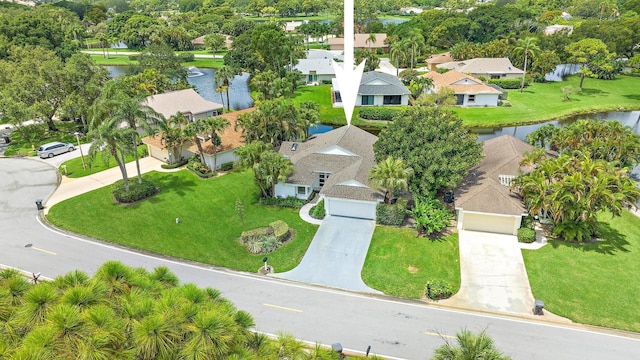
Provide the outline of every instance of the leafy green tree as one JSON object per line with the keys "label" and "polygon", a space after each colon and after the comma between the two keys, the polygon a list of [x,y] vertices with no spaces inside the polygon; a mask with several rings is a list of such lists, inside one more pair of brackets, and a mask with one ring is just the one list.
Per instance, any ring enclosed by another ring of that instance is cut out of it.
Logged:
{"label": "leafy green tree", "polygon": [[369,173],[369,182],[376,187],[382,187],[385,191],[384,201],[387,205],[395,192],[408,189],[408,182],[413,174],[413,169],[406,166],[403,160],[399,159],[395,159],[390,156],[383,161],[372,167]]}
{"label": "leafy green tree", "polygon": [[532,145],[537,146],[544,149],[551,143],[554,136],[559,130],[555,125],[551,124],[546,124],[527,135],[527,142]]}
{"label": "leafy green tree", "polygon": [[594,70],[601,69],[613,71],[613,66],[612,64],[615,54],[610,54],[606,46],[600,39],[587,38],[571,44],[567,46],[565,50],[571,55],[569,61],[576,63],[582,64],[581,73],[580,88],[582,91],[583,83],[585,77],[598,77]]}
{"label": "leafy green tree", "polygon": [[355,63],[360,64],[364,59],[365,63],[364,72],[373,71],[379,66],[380,60],[374,53],[368,50],[363,50],[359,49],[355,51]]}
{"label": "leafy green tree", "polygon": [[422,106],[447,107],[455,106],[457,103],[457,99],[455,93],[453,89],[449,87],[443,87],[435,92],[429,93],[424,93],[419,96],[416,100],[416,104]]}
{"label": "leafy green tree", "polygon": [[289,159],[283,157],[281,154],[274,151],[272,146],[261,141],[254,141],[236,150],[235,153],[239,158],[238,162],[240,166],[248,167],[253,170],[255,183],[260,188],[262,197],[266,198],[274,196],[275,192],[275,186],[279,181],[284,181],[289,174],[294,171],[293,165]]}
{"label": "leafy green tree", "polygon": [[210,34],[206,36],[205,35],[204,41],[205,47],[208,49],[212,50],[214,61],[215,59],[215,55],[218,50],[224,46],[226,39],[227,38],[223,35],[221,34],[217,34],[213,33],[215,34]]}
{"label": "leafy green tree", "polygon": [[380,133],[378,140],[374,145],[374,149],[376,161],[381,161],[390,156],[394,158],[404,160],[405,164],[414,169],[414,174],[409,183],[409,187],[414,195],[427,197],[432,193],[444,187],[453,188],[457,186],[470,168],[478,164],[482,157],[482,144],[477,141],[477,137],[469,132],[462,124],[462,120],[454,115],[451,111],[439,108],[429,108],[420,106],[407,109],[396,116],[391,124]]}
{"label": "leafy green tree", "polygon": [[182,65],[180,60],[173,50],[168,45],[158,45],[154,44],[146,47],[144,51],[141,52],[139,60],[139,65],[144,69],[156,69],[177,84],[180,84],[184,88],[188,87],[187,78],[187,72]]}
{"label": "leafy green tree", "polygon": [[138,49],[142,48],[147,45],[153,34],[153,30],[157,29],[158,21],[155,19],[147,15],[137,13],[129,17],[124,24],[119,34],[116,34],[129,48]]}
{"label": "leafy green tree", "polygon": [[214,172],[217,168],[217,149],[221,144],[221,138],[220,134],[227,128],[231,125],[228,120],[222,117],[208,117],[202,121],[203,123],[203,129],[209,136],[210,140],[212,143],[212,147],[214,163]]}
{"label": "leafy green tree", "polygon": [[483,329],[479,334],[475,334],[468,330],[464,329],[456,334],[456,343],[454,344],[445,339],[445,344],[437,348],[431,360],[469,360],[473,359],[494,360],[507,360],[511,358],[501,353],[496,347],[490,336]]}

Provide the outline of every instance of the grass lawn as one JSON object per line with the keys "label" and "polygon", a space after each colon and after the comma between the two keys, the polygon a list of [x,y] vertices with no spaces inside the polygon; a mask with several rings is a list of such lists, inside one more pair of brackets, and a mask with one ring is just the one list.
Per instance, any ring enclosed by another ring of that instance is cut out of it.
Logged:
{"label": "grass lawn", "polygon": [[[265,226],[276,220],[284,220],[295,232],[295,238],[276,251],[268,255],[270,264],[279,272],[290,270],[300,262],[317,228],[301,220],[297,209],[263,206],[255,202],[258,191],[252,180],[253,174],[249,171],[236,171],[214,179],[201,180],[187,170],[171,173],[154,172],[145,174],[145,178],[154,182],[161,189],[158,195],[130,206],[119,206],[112,203],[110,186],[95,190],[54,205],[47,216],[48,220],[55,225],[68,230],[111,242],[166,255],[239,270],[254,272],[261,266],[264,255],[252,255],[237,241],[242,231]],[[235,210],[235,199],[240,199],[244,205],[246,226],[242,222]],[[175,218],[180,218],[180,223],[176,225]]]}
{"label": "grass lawn", "polygon": [[525,89],[523,93],[518,90],[509,90],[508,99],[513,107],[469,108],[454,108],[455,112],[464,120],[465,125],[473,127],[483,127],[502,126],[528,123],[567,117],[581,113],[610,111],[622,108],[629,110],[640,109],[640,77],[619,76],[614,80],[585,79],[582,92],[571,95],[572,101],[564,101],[561,88],[569,85],[578,87],[580,80],[579,76],[570,76],[564,82],[534,83]]}
{"label": "grass lawn", "polygon": [[[104,58],[103,54],[98,55],[94,54],[90,57],[95,61],[97,65],[106,66],[123,66],[134,65],[138,64],[138,61],[132,60],[129,59],[129,55],[125,54],[114,54],[112,50],[108,58]],[[218,68],[223,65],[223,60],[222,56],[218,54],[215,60],[210,58],[198,58],[194,59],[194,61],[182,63],[182,65],[186,67],[191,66],[195,66],[201,68]]]}
{"label": "grass lawn", "polygon": [[[89,158],[85,152],[84,156],[84,160],[87,165],[86,169],[83,169],[81,156],[64,162],[59,168],[60,173],[70,178],[77,178],[93,174],[116,166],[117,165],[114,159],[110,156],[108,164],[105,164],[101,155],[99,155],[95,158],[90,167],[88,165]],[[139,145],[138,150],[140,158],[147,156],[147,145]],[[126,162],[134,161],[135,159],[133,155],[128,155],[124,157]],[[67,166],[65,171],[63,166]]]}
{"label": "grass lawn", "polygon": [[377,226],[375,230],[362,272],[363,281],[369,286],[390,295],[408,298],[418,299],[424,291],[427,281],[441,279],[448,282],[452,285],[454,293],[458,291],[460,284],[460,272],[458,242],[457,233],[438,240],[432,240],[416,236],[416,232],[412,229]]}
{"label": "grass lawn", "polygon": [[640,332],[640,313],[638,305],[640,294],[640,282],[637,277],[640,272],[640,219],[626,210],[622,217],[611,218],[604,215],[600,217],[602,229],[602,242],[582,245],[555,241],[539,250],[524,250],[523,254],[530,282],[535,298],[545,301],[545,308],[558,315],[566,317],[576,322]]}

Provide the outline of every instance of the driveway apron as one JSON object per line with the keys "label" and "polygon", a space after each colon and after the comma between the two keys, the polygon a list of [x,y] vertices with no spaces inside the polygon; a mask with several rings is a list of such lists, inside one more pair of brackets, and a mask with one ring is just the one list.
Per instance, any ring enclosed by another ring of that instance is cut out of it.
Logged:
{"label": "driveway apron", "polygon": [[516,236],[460,230],[459,235],[459,244],[461,271],[461,287],[459,292],[450,299],[441,301],[443,304],[477,310],[525,315],[532,315],[532,310],[534,306],[534,299],[532,294],[521,251]]}
{"label": "driveway apron", "polygon": [[300,264],[291,271],[275,274],[273,276],[307,283],[311,283],[360,292],[375,293],[381,293],[366,286],[361,278],[361,272],[375,227],[374,221],[344,217],[327,216],[321,224]]}

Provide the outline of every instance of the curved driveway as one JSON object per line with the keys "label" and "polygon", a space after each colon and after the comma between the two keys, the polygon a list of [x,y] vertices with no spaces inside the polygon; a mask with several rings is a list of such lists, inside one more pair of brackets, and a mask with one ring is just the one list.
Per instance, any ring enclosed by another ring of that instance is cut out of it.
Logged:
{"label": "curved driveway", "polygon": [[[516,359],[634,359],[640,352],[640,339],[615,334],[590,331],[585,328],[569,327],[477,313],[447,310],[412,301],[402,301],[386,296],[368,297],[351,293],[289,283],[281,280],[194,264],[185,264],[166,259],[141,254],[52,231],[39,223],[34,198],[47,198],[57,185],[57,175],[49,165],[35,160],[0,158],[0,263],[52,277],[78,268],[91,274],[105,260],[116,259],[132,266],[142,266],[149,269],[159,265],[167,265],[183,281],[217,288],[239,308],[254,315],[257,330],[269,333],[288,332],[301,339],[328,344],[340,342],[345,349],[364,351],[369,344],[373,353],[405,359],[421,359],[429,357],[444,341],[437,333],[450,337],[463,328],[477,331],[487,328],[499,348]],[[28,242],[34,246],[26,248]]]}

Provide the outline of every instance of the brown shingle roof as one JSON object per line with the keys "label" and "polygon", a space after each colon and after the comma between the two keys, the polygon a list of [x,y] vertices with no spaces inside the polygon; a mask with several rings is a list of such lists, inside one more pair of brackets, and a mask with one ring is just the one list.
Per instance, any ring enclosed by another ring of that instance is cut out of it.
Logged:
{"label": "brown shingle roof", "polygon": [[451,57],[449,52],[444,52],[446,53],[439,54],[435,54],[426,59],[425,62],[428,64],[440,64],[453,61],[453,58]]}
{"label": "brown shingle roof", "polygon": [[[375,42],[367,42],[370,34],[354,34],[354,48],[385,48],[389,46],[385,42],[387,35],[384,33],[376,33],[375,36],[376,38]],[[344,38],[334,37],[336,38],[328,38],[328,45],[344,45]]]}
{"label": "brown shingle roof", "polygon": [[173,91],[150,96],[146,98],[146,104],[157,112],[163,115],[166,119],[180,112],[184,113],[201,114],[210,111],[220,110],[223,109],[223,105],[207,100],[202,97],[193,89],[185,89],[183,90]]}
{"label": "brown shingle roof", "polygon": [[[246,109],[227,113],[217,116],[227,119],[230,124],[221,135],[221,145],[217,148],[217,152],[225,151],[235,149],[245,144],[242,136],[242,132],[234,130],[238,116],[245,113],[253,112],[256,108],[254,107]],[[201,143],[204,154],[213,155],[213,144],[210,139]],[[190,151],[196,153],[198,152],[197,145],[194,144],[187,149]]]}

